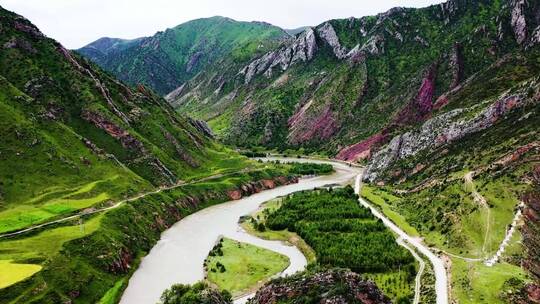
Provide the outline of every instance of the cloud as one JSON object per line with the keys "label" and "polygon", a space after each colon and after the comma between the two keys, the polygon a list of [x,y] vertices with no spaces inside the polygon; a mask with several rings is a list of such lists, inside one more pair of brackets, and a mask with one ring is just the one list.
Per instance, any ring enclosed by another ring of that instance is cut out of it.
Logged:
{"label": "cloud", "polygon": [[380,0],[376,1],[358,0],[238,0],[149,0],[23,0],[0,0],[1,6],[24,16],[32,21],[47,35],[59,41],[69,48],[78,48],[101,37],[133,38],[150,35],[193,19],[220,15],[243,21],[265,21],[284,28],[295,28],[307,25],[316,25],[326,20],[353,16],[358,17],[380,13],[396,6],[421,7],[443,2],[439,0]]}

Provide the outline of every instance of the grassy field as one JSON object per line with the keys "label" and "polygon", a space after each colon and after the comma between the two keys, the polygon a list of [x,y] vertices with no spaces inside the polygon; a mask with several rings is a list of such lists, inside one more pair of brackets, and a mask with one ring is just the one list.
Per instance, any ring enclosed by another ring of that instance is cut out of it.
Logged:
{"label": "grassy field", "polygon": [[377,188],[367,185],[363,185],[361,191],[361,196],[370,202],[378,206],[381,211],[390,219],[403,230],[408,234],[412,236],[418,236],[420,235],[416,229],[408,224],[404,216],[401,215],[397,212],[392,209],[391,205],[386,202],[392,203],[399,199],[399,198],[389,193]]}
{"label": "grassy field", "polygon": [[289,261],[287,257],[269,250],[248,244],[239,242],[226,238],[221,241],[221,250],[222,254],[209,255],[205,264],[207,271],[207,279],[221,289],[225,289],[231,292],[235,296],[241,295],[261,284],[288,267]]}
{"label": "grassy field", "polygon": [[281,230],[279,231],[267,229],[263,231],[258,230],[256,227],[258,223],[266,224],[266,219],[268,214],[278,209],[281,205],[283,199],[279,198],[264,203],[258,211],[251,215],[251,219],[247,219],[242,222],[241,225],[247,232],[260,238],[268,240],[279,240],[295,246],[303,253],[307,260],[308,264],[316,262],[316,255],[313,249],[301,238],[296,233],[285,230]]}
{"label": "grassy field", "polygon": [[492,267],[487,267],[481,262],[469,262],[453,258],[452,261],[452,297],[457,300],[460,304],[472,304],[487,303],[491,304],[506,303],[498,297],[503,290],[503,285],[508,279],[515,278],[522,280],[527,280],[527,275],[520,267],[506,263],[499,263]]}
{"label": "grassy field", "polygon": [[18,282],[34,274],[42,269],[41,265],[29,264],[23,264],[15,263],[10,260],[0,260],[0,269],[2,270],[0,273],[0,289],[8,286]]}

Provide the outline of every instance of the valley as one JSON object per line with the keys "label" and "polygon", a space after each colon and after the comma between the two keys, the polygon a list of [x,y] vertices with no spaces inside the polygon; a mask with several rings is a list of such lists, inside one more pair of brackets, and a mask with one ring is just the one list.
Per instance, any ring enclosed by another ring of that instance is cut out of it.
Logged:
{"label": "valley", "polygon": [[[0,7],[0,303],[89,304],[283,304],[287,303],[416,304],[539,304],[540,300],[540,0],[440,0],[429,6],[397,7],[371,15],[319,20],[309,26],[283,27],[260,21],[242,21],[220,16],[174,21],[177,25],[150,34],[131,29],[121,38],[104,37],[72,51],[48,36],[23,16]],[[144,3],[122,10],[126,17]],[[62,33],[72,35],[76,32],[63,25]]]}

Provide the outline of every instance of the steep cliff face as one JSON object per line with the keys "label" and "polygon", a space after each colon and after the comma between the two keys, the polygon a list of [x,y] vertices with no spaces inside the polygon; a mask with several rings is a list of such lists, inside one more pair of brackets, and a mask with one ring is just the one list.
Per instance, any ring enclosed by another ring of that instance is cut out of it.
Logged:
{"label": "steep cliff face", "polygon": [[247,62],[239,68],[224,62],[187,82],[168,99],[177,108],[209,122],[220,138],[231,144],[248,146],[259,145],[281,149],[302,147],[310,151],[318,151],[349,160],[361,159],[371,154],[373,143],[377,142],[375,149],[384,145],[404,128],[408,129],[429,118],[433,112],[445,106],[448,101],[444,97],[460,87],[468,78],[486,69],[511,52],[529,53],[537,49],[538,1],[453,1],[421,9],[397,8],[376,16],[329,21],[312,28],[308,28],[281,46]]}

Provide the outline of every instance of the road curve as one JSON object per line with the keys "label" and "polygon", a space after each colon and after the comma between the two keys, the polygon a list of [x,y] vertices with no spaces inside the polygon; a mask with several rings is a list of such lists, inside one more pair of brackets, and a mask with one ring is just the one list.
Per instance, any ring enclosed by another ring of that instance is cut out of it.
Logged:
{"label": "road curve", "polygon": [[[436,304],[448,304],[448,283],[446,270],[443,261],[428,248],[417,239],[412,237],[407,234],[379,211],[370,204],[360,197],[359,202],[365,207],[370,209],[374,216],[378,218],[389,228],[397,234],[409,244],[416,248],[421,253],[428,258],[433,266],[436,280],[435,284],[436,292]],[[360,195],[361,183],[361,173],[356,177],[355,186],[355,192]]]}

